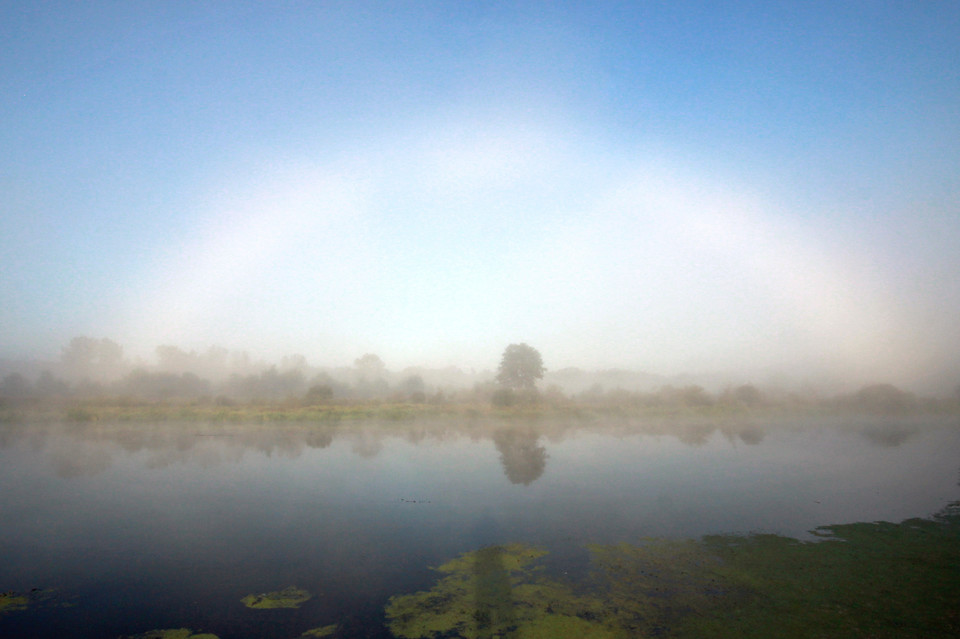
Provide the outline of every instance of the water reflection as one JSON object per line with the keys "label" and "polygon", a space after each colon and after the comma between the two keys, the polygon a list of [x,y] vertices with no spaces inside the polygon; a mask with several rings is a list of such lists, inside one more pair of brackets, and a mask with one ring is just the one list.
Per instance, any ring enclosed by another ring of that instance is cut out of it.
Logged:
{"label": "water reflection", "polygon": [[391,597],[386,608],[387,624],[394,637],[414,639],[421,637],[452,636],[478,638],[519,637],[589,636],[582,633],[549,632],[543,623],[552,612],[563,613],[579,603],[576,596],[561,584],[544,582],[540,566],[534,565],[547,551],[517,543],[488,546],[456,557],[437,568],[442,577],[431,590]]}
{"label": "water reflection", "polygon": [[383,448],[382,437],[378,437],[368,431],[360,431],[354,438],[351,447],[352,452],[362,458],[372,458],[378,455]]}
{"label": "water reflection", "polygon": [[[811,423],[784,421],[778,423],[681,421],[666,421],[585,423],[573,421],[479,419],[463,420],[451,419],[426,422],[362,422],[349,424],[243,425],[191,423],[142,424],[138,423],[48,424],[44,425],[0,424],[0,450],[25,442],[33,449],[45,452],[59,477],[68,478],[97,475],[112,467],[118,454],[145,456],[144,466],[156,469],[184,463],[207,467],[241,461],[246,453],[255,452],[269,458],[296,459],[309,449],[327,449],[340,440],[356,456],[365,459],[376,458],[393,439],[417,446],[460,441],[493,442],[506,480],[515,485],[529,486],[544,476],[549,456],[544,440],[555,445],[585,433],[609,435],[618,437],[643,436],[669,438],[695,449],[709,446],[717,434],[734,446],[739,445],[761,446],[772,429],[809,428]],[[912,420],[852,422],[822,420],[812,424],[818,428],[830,427],[849,431],[877,447],[896,448],[920,436],[927,426]]]}
{"label": "water reflection", "polygon": [[512,484],[528,485],[543,475],[546,465],[547,455],[545,447],[537,445],[540,435],[532,429],[525,429],[514,428],[495,431],[492,437],[497,450],[500,454],[500,460],[506,476]]}
{"label": "water reflection", "polygon": [[312,429],[305,435],[305,442],[308,447],[318,449],[328,448],[333,443],[333,433],[329,430]]}
{"label": "water reflection", "polygon": [[737,433],[737,435],[742,442],[748,445],[757,445],[761,443],[765,437],[765,433],[761,428],[748,425],[741,428]]}
{"label": "water reflection", "polygon": [[482,639],[498,636],[501,628],[512,628],[516,626],[516,620],[509,576],[504,566],[503,549],[497,545],[483,548],[476,552],[473,565],[473,573],[475,592],[475,607],[474,618],[476,625],[477,637]]}
{"label": "water reflection", "polygon": [[[296,636],[307,627],[325,627],[350,615],[366,620],[392,593],[424,591],[437,577],[427,568],[481,547],[492,546],[442,570],[445,598],[436,616],[424,616],[417,601],[401,598],[392,618],[407,636],[422,636],[425,625],[448,623],[451,614],[478,636],[495,636],[525,622],[545,636],[558,636],[552,621],[529,614],[555,610],[558,591],[519,585],[517,580],[536,557],[510,543],[522,542],[549,550],[548,572],[569,561],[576,570],[586,544],[615,544],[640,537],[694,538],[712,533],[762,531],[799,536],[821,524],[927,516],[958,496],[957,475],[960,429],[946,420],[804,421],[568,421],[467,418],[456,419],[310,424],[97,423],[0,426],[0,556],[0,590],[22,590],[49,584],[85,596],[99,623],[87,636],[126,636],[151,627],[218,628],[226,636],[265,637]],[[303,618],[295,632],[237,616],[240,597],[294,584],[318,595],[302,608]],[[132,615],[115,595],[144,603],[138,625],[120,628],[109,623]],[[593,604],[565,593],[570,624]],[[0,636],[54,637],[55,631],[5,633],[0,624]],[[167,627],[154,610],[178,610]],[[366,636],[360,627],[341,636]]]}
{"label": "water reflection", "polygon": [[708,442],[715,430],[717,430],[716,426],[706,423],[696,423],[694,424],[687,424],[677,430],[676,435],[679,440],[685,444],[696,447],[703,446]]}
{"label": "water reflection", "polygon": [[71,478],[96,475],[108,469],[112,463],[112,458],[107,451],[100,448],[82,447],[72,452],[64,451],[58,451],[52,458],[53,465],[58,476],[64,478]]}
{"label": "water reflection", "polygon": [[896,424],[883,424],[878,426],[864,429],[862,432],[863,437],[873,444],[882,447],[897,447],[918,434],[919,430],[915,427],[906,427]]}

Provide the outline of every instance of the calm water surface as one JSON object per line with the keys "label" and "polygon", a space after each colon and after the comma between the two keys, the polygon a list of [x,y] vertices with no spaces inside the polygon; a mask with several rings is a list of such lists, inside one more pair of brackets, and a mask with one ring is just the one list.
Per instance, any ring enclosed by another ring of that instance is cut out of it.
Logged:
{"label": "calm water surface", "polygon": [[[596,423],[588,427],[537,422],[463,422],[340,426],[215,426],[199,424],[0,425],[0,591],[54,588],[53,603],[0,615],[0,637],[117,637],[159,628],[189,627],[222,637],[297,637],[307,628],[343,623],[357,636],[390,636],[383,628],[383,606],[391,595],[429,588],[437,578],[429,567],[490,543],[525,542],[550,549],[548,569],[574,573],[585,568],[587,543],[633,542],[644,536],[695,537],[711,533],[765,531],[800,537],[820,525],[928,516],[959,497],[960,429],[950,420],[842,420],[733,425]],[[247,610],[239,601],[246,594],[278,590],[293,584],[316,595],[298,610]]]}

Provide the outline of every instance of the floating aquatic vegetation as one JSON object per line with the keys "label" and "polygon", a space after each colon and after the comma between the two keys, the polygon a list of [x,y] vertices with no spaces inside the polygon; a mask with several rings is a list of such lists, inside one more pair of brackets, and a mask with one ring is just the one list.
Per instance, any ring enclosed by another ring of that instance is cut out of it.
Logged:
{"label": "floating aquatic vegetation", "polygon": [[687,614],[707,612],[730,588],[719,588],[714,570],[720,562],[695,541],[648,540],[642,545],[595,546],[591,548],[596,568],[589,589],[575,589],[569,584],[544,576],[532,563],[547,553],[542,550],[517,544],[484,548],[461,556],[436,569],[447,574],[432,590],[392,598],[386,609],[390,630],[396,635],[407,638],[448,636],[473,637],[621,637],[664,633]]}
{"label": "floating aquatic vegetation", "polygon": [[333,636],[338,631],[338,623],[330,625],[312,629],[306,631],[301,635],[301,639],[308,638],[317,638]]}
{"label": "floating aquatic vegetation", "polygon": [[700,632],[705,636],[734,636],[730,631],[722,631],[734,621],[738,637],[791,636],[960,637],[960,506],[953,504],[930,519],[910,519],[897,524],[885,522],[847,524],[824,527],[815,531],[823,541],[804,542],[772,535],[706,537],[703,542],[723,563],[722,573],[747,584],[756,595],[736,611],[735,621],[730,614],[689,621],[690,635]]}
{"label": "floating aquatic vegetation", "polygon": [[128,639],[219,639],[216,635],[208,633],[201,633],[195,634],[192,630],[185,628],[172,629],[152,630],[147,632],[129,637]]}
{"label": "floating aquatic vegetation", "polygon": [[436,569],[444,575],[431,590],[391,598],[386,608],[389,629],[398,637],[518,637],[711,637],[715,638],[828,637],[960,637],[960,506],[957,502],[930,519],[913,519],[897,524],[883,522],[834,525],[813,531],[820,539],[809,542],[770,534],[708,536],[699,541],[645,540],[638,544],[591,545],[592,577],[582,588],[547,578],[533,565],[546,551],[517,544],[491,547],[463,555]]}
{"label": "floating aquatic vegetation", "polygon": [[693,540],[644,539],[640,544],[595,545],[590,547],[593,566],[593,586],[604,601],[603,617],[609,625],[640,636],[651,634],[659,636],[670,633],[680,622],[692,615],[709,615],[722,605],[729,606],[744,596],[745,590],[743,583],[720,573],[721,563],[703,544]]}
{"label": "floating aquatic vegetation", "polygon": [[[29,591],[20,593],[19,592],[11,591],[0,593],[0,616],[16,611],[23,611],[42,603],[49,606],[55,595],[55,590],[35,588]],[[64,607],[68,607],[74,604],[66,602],[52,604]]]}
{"label": "floating aquatic vegetation", "polygon": [[257,594],[249,594],[240,601],[248,608],[261,609],[292,608],[298,608],[312,596],[308,591],[292,586],[279,591]]}
{"label": "floating aquatic vegetation", "polygon": [[0,593],[0,615],[19,610],[24,610],[28,608],[30,603],[30,598],[26,595],[11,591],[9,592]]}
{"label": "floating aquatic vegetation", "polygon": [[437,571],[445,574],[431,590],[391,598],[386,608],[389,628],[395,635],[406,638],[444,636],[457,636],[469,639],[510,635],[518,637],[605,637],[614,636],[594,620],[601,609],[601,602],[595,598],[576,594],[565,584],[543,577],[533,563],[547,553],[543,550],[519,544],[491,546],[461,556],[439,567]]}

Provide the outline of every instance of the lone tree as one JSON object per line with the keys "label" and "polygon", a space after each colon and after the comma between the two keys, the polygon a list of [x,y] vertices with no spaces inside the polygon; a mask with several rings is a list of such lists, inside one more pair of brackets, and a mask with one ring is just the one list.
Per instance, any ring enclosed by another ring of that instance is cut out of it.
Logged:
{"label": "lone tree", "polygon": [[536,380],[542,379],[545,370],[540,353],[536,349],[524,343],[510,345],[505,349],[499,367],[496,381],[507,388],[531,390],[535,388]]}

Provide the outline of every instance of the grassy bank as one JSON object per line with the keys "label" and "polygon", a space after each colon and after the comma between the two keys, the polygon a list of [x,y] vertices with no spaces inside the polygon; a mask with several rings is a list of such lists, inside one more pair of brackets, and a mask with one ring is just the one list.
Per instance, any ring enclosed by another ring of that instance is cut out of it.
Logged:
{"label": "grassy bank", "polygon": [[40,423],[63,422],[195,422],[253,424],[297,422],[331,422],[381,420],[392,421],[415,420],[436,417],[500,417],[544,415],[561,415],[574,416],[580,413],[578,409],[536,406],[501,408],[475,404],[343,403],[317,405],[302,405],[282,403],[251,403],[229,406],[199,403],[125,402],[94,400],[71,402],[34,404],[21,404],[0,407],[0,422],[33,422]]}
{"label": "grassy bank", "polygon": [[[172,402],[155,402],[117,398],[8,403],[0,403],[0,423],[109,422],[193,422],[245,424],[362,421],[403,421],[436,418],[496,418],[500,419],[559,418],[589,421],[598,419],[623,418],[698,420],[736,420],[869,414],[878,415],[844,407],[825,405],[772,404],[761,406],[735,404],[681,405],[648,405],[604,403],[553,402],[545,401],[509,406],[496,406],[489,403],[450,402],[446,403],[336,402],[305,404],[299,401],[238,403],[226,405],[210,401]],[[957,406],[943,404],[884,414],[893,417],[932,415],[947,416],[960,414]]]}

